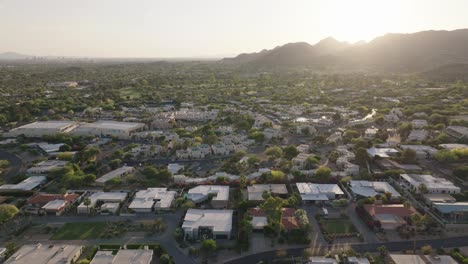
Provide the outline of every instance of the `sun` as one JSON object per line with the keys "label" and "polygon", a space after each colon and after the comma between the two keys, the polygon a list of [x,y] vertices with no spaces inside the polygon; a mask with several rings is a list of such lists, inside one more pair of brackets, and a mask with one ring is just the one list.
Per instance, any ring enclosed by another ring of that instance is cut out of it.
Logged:
{"label": "sun", "polygon": [[361,40],[368,41],[389,31],[397,18],[395,11],[398,10],[398,2],[394,2],[390,5],[391,1],[381,1],[371,0],[351,1],[347,0],[341,1],[334,1],[332,0],[325,3],[320,11],[321,34],[328,35],[334,37],[339,40],[351,42],[355,42]]}

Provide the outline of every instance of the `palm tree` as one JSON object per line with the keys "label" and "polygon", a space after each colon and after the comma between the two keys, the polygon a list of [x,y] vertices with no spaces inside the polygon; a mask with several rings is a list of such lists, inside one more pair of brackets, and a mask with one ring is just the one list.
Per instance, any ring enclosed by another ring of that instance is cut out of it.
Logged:
{"label": "palm tree", "polygon": [[89,206],[91,203],[91,201],[89,197],[86,197],[84,200],[84,205],[88,206],[87,207],[87,211],[89,215]]}

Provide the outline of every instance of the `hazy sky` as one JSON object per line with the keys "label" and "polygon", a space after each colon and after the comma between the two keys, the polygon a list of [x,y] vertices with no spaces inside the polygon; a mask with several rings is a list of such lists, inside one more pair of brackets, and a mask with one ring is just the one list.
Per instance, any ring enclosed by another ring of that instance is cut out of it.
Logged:
{"label": "hazy sky", "polygon": [[468,27],[468,0],[322,0],[229,0],[66,0],[0,0],[0,52],[13,51],[34,55],[113,57],[182,57],[217,56],[258,51],[264,48],[270,48],[290,42],[305,41],[313,44],[321,39],[330,36],[346,41],[370,40],[374,37],[390,32],[413,32],[431,29],[441,29],[450,30]]}

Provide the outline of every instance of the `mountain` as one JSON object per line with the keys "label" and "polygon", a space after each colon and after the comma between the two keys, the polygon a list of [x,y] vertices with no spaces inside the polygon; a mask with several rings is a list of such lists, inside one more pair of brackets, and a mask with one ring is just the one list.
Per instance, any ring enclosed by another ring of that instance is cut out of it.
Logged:
{"label": "mountain", "polygon": [[0,53],[0,60],[21,60],[33,57],[34,56],[26,55],[14,52],[3,52],[5,53]]}
{"label": "mountain", "polygon": [[468,81],[468,64],[448,64],[450,65],[445,65],[431,70],[420,73],[419,76],[432,81],[438,81],[453,82],[459,80],[466,82]]}
{"label": "mountain", "polygon": [[306,66],[313,68],[323,68],[341,70],[366,70],[400,72],[404,73],[425,71],[448,64],[468,63],[468,29],[461,29],[452,31],[426,31],[408,34],[386,34],[367,43],[360,42],[353,45],[345,42],[340,42],[332,38],[325,39],[314,45],[302,42],[283,45],[270,50],[264,50],[258,53],[242,54],[234,58],[225,58],[220,62],[227,63],[247,64],[258,67]]}

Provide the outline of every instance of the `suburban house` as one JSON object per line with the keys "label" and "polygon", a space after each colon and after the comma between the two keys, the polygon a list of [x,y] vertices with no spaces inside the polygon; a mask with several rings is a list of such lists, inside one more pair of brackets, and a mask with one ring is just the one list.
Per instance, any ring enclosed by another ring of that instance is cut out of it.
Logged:
{"label": "suburban house", "polygon": [[421,188],[425,188],[428,193],[439,193],[456,194],[461,192],[460,187],[455,186],[451,181],[441,178],[435,177],[431,175],[411,174],[400,174],[400,185],[405,188],[409,190],[417,192],[421,192]]}
{"label": "suburban house", "polygon": [[24,245],[9,258],[3,263],[8,264],[52,264],[50,263],[59,264],[71,264],[76,262],[80,256],[84,246],[76,245],[43,245],[39,243],[35,245]]}
{"label": "suburban house", "polygon": [[121,177],[125,175],[127,175],[135,171],[135,168],[133,167],[127,166],[123,166],[119,168],[108,173],[96,179],[95,182],[98,185],[103,185],[108,181],[114,178]]}
{"label": "suburban house", "polygon": [[408,141],[423,141],[427,139],[429,135],[429,133],[427,130],[421,129],[413,129],[410,133],[407,138]]}
{"label": "suburban house", "polygon": [[307,159],[310,157],[314,157],[314,155],[312,154],[303,153],[299,153],[298,155],[291,160],[295,169],[304,169],[307,163]]}
{"label": "suburban house", "polygon": [[28,169],[27,169],[26,173],[29,174],[47,174],[52,171],[65,167],[68,163],[67,161],[55,160],[46,160],[39,163]]}
{"label": "suburban house", "polygon": [[97,251],[90,264],[118,264],[122,263],[122,264],[126,263],[145,264],[150,264],[153,258],[154,251],[149,249],[121,249],[115,254],[113,254],[113,251]]}
{"label": "suburban house", "polygon": [[310,257],[306,263],[307,264],[337,264],[339,263],[337,259],[330,257]]}
{"label": "suburban house", "polygon": [[77,194],[69,194],[71,193],[63,194],[51,194],[39,193],[30,198],[26,202],[26,206],[25,211],[29,213],[37,214],[42,211],[49,215],[61,215],[65,210],[68,206],[78,199],[79,195]]}
{"label": "suburban house", "polygon": [[230,239],[231,237],[232,228],[233,210],[210,210],[188,209],[183,221],[182,227],[185,235],[185,239],[193,239],[197,240],[210,238],[217,239]]}
{"label": "suburban house", "polygon": [[468,138],[468,129],[467,127],[459,126],[448,126],[445,130],[446,133],[450,136],[456,139]]}
{"label": "suburban house", "polygon": [[402,204],[390,204],[386,205],[370,204],[365,204],[364,208],[369,215],[376,221],[380,222],[381,228],[388,230],[394,230],[398,227],[407,224],[407,219],[412,215],[418,212],[412,207],[406,207]]}
{"label": "suburban house", "polygon": [[426,158],[434,156],[437,152],[438,150],[432,147],[423,145],[402,145],[399,147],[403,150],[410,149],[415,151],[418,158]]}
{"label": "suburban house", "polygon": [[247,186],[248,198],[248,200],[253,201],[262,201],[264,200],[262,196],[264,192],[268,192],[273,195],[282,196],[288,195],[288,191],[285,184],[255,184],[251,186]]}
{"label": "suburban house", "polygon": [[95,208],[100,205],[108,203],[115,203],[119,206],[127,197],[127,193],[123,192],[95,192],[88,197],[90,201],[90,205],[86,205],[84,201],[77,207],[77,213],[80,214],[85,214],[89,213],[91,208]]}
{"label": "suburban house", "polygon": [[428,126],[428,124],[427,120],[421,119],[415,119],[411,121],[412,128],[417,129],[421,129],[427,126]]}
{"label": "suburban house", "polygon": [[368,149],[367,148],[367,152],[372,158],[377,157],[384,158],[395,157],[398,155],[399,151],[393,148],[377,148],[373,147]]}
{"label": "suburban house", "polygon": [[187,199],[191,200],[195,203],[198,204],[208,200],[211,197],[211,205],[215,208],[226,208],[228,204],[229,196],[229,186],[211,185],[199,185],[189,190],[187,195]]}
{"label": "suburban house", "polygon": [[379,130],[373,127],[369,128],[368,127],[365,131],[364,136],[365,139],[374,139],[378,131]]}
{"label": "suburban house", "polygon": [[151,212],[155,210],[167,210],[171,208],[174,199],[177,194],[175,191],[168,191],[167,188],[147,188],[149,189],[137,191],[133,200],[128,207],[130,209],[135,212],[140,212],[138,213],[147,212]]}
{"label": "suburban house", "polygon": [[368,181],[350,181],[350,189],[353,194],[359,197],[374,197],[378,195],[385,195],[388,193],[390,194],[392,199],[398,199],[402,197],[390,184],[386,182]]}
{"label": "suburban house", "polygon": [[466,223],[468,220],[468,202],[446,202],[442,203],[438,202],[434,202],[436,203],[433,203],[433,207],[438,214],[442,216],[442,218],[443,218],[450,223],[456,223],[461,222]]}
{"label": "suburban house", "polygon": [[44,176],[30,176],[21,182],[17,184],[5,184],[0,186],[0,192],[23,191],[30,191],[40,186],[46,182],[47,178]]}
{"label": "suburban house", "polygon": [[457,264],[458,262],[454,260],[451,256],[447,255],[413,255],[407,254],[389,254],[390,260],[391,260],[390,264]]}
{"label": "suburban house", "polygon": [[296,183],[296,187],[298,188],[301,198],[303,202],[323,202],[339,198],[344,197],[344,193],[337,184],[326,184],[304,183]]}

